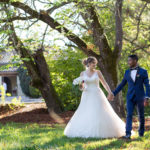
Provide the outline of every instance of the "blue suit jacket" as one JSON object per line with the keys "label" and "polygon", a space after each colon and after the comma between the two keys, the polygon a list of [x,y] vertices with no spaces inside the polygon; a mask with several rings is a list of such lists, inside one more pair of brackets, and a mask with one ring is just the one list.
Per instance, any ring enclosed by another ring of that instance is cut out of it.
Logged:
{"label": "blue suit jacket", "polygon": [[[132,79],[131,76],[131,70],[129,69],[125,71],[124,77],[122,81],[118,86],[113,92],[115,96],[119,93],[126,84],[127,82],[128,84],[128,89],[127,96],[127,100],[131,100],[135,94],[137,100],[142,100],[146,97],[150,97],[150,88],[148,76],[147,70],[143,69],[144,68],[139,67],[137,71],[135,83]],[[146,91],[145,93],[144,86],[145,84]]]}

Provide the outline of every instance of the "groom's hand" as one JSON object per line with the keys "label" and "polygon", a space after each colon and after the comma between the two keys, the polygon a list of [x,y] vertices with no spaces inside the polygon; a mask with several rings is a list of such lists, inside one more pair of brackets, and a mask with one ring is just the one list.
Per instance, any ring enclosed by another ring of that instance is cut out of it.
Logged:
{"label": "groom's hand", "polygon": [[148,106],[149,105],[148,98],[145,98],[144,101],[144,106]]}

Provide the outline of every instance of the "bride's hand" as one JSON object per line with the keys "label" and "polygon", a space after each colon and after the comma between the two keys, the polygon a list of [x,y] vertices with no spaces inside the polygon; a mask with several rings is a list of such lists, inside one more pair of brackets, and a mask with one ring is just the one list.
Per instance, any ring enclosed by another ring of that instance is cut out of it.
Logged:
{"label": "bride's hand", "polygon": [[107,97],[107,98],[109,101],[113,101],[114,99],[114,94],[111,92],[110,92]]}
{"label": "bride's hand", "polygon": [[79,89],[82,91],[84,88],[84,82],[83,82],[79,85]]}

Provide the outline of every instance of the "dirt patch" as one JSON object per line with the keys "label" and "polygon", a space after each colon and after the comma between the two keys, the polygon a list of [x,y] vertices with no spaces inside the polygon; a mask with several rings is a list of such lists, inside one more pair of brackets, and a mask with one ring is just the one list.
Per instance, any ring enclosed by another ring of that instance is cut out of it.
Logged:
{"label": "dirt patch", "polygon": [[24,107],[25,106],[11,106],[8,104],[4,105],[0,105],[0,117],[4,115],[7,115],[17,111]]}
{"label": "dirt patch", "polygon": [[[38,103],[34,104],[27,104],[23,107],[17,108],[13,110],[9,109],[8,107],[4,108],[0,107],[0,123],[14,122],[21,123],[30,123],[47,124],[52,125],[58,123],[55,120],[50,117],[46,108],[45,103]],[[68,111],[66,112],[60,113],[59,116],[63,119],[65,123],[69,123],[68,122],[74,113],[73,111]],[[148,118],[147,117],[145,127],[146,125],[146,130],[150,130],[150,118]],[[133,124],[134,129],[137,129],[138,127],[138,119],[136,118],[134,118],[134,126]]]}
{"label": "dirt patch", "polygon": [[[46,108],[45,103],[36,103],[34,104],[27,104],[23,107],[19,107],[13,110],[12,110],[7,106],[4,107],[4,105],[0,111],[0,123],[14,122],[21,123],[30,123],[47,124],[56,124],[57,122],[49,116],[48,112]],[[69,111],[59,114],[59,116],[65,121],[63,122],[67,123],[73,114],[75,112]]]}

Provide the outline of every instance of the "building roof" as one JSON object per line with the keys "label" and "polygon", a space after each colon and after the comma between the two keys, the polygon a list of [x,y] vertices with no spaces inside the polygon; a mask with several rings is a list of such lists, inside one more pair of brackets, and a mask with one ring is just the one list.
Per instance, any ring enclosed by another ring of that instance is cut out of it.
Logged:
{"label": "building roof", "polygon": [[16,52],[14,51],[3,51],[1,52],[0,53],[0,64],[6,63],[4,64],[9,63],[10,63],[12,58],[14,58],[12,57],[16,55]]}
{"label": "building roof", "polygon": [[[16,52],[14,51],[10,51],[6,52],[8,51],[4,51],[0,53],[0,75],[9,75],[13,74],[11,75],[18,74],[17,69],[19,68],[15,66],[12,65],[15,64],[15,62],[11,62],[11,58],[12,59],[15,54],[16,56]],[[6,69],[2,67],[5,66],[9,65],[10,63],[11,65],[11,66],[6,68]]]}

